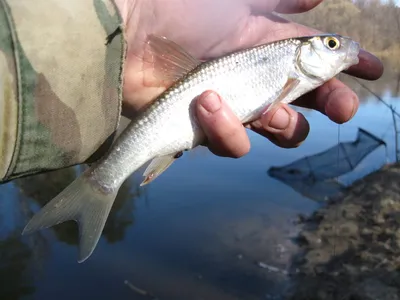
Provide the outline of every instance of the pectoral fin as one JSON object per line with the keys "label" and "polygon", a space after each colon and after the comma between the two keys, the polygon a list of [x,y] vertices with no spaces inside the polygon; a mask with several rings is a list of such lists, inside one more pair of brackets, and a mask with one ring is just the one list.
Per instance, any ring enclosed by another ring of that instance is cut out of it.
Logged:
{"label": "pectoral fin", "polygon": [[271,110],[277,105],[283,101],[299,84],[301,82],[297,78],[289,77],[286,83],[283,88],[281,93],[276,100],[272,103],[271,104],[266,111],[267,112]]}
{"label": "pectoral fin", "polygon": [[149,184],[151,182],[159,176],[164,172],[171,166],[174,161],[182,155],[182,152],[178,152],[173,154],[154,158],[146,169],[142,176],[146,177],[140,185],[141,186]]}

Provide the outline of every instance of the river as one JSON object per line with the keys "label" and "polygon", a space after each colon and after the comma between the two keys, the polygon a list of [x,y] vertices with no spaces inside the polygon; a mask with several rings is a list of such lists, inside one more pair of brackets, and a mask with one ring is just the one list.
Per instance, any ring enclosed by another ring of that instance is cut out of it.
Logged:
{"label": "river", "polygon": [[[361,97],[360,109],[351,121],[342,125],[335,124],[317,111],[301,110],[310,122],[311,131],[306,141],[297,149],[281,149],[256,134],[249,132],[252,145],[251,152],[241,159],[220,158],[213,155],[204,147],[185,154],[169,170],[148,186],[139,189],[140,172],[133,175],[122,187],[107,223],[101,239],[92,256],[82,264],[77,264],[78,233],[74,223],[66,223],[23,238],[20,233],[30,216],[72,181],[81,168],[72,168],[17,180],[0,186],[0,299],[8,300],[17,299],[43,300],[52,299],[161,299],[279,299],[289,282],[287,274],[291,260],[297,249],[293,239],[298,231],[295,222],[299,214],[309,215],[323,204],[309,196],[305,196],[281,181],[268,175],[270,167],[278,167],[325,150],[339,142],[355,141],[359,127],[387,143],[375,149],[351,172],[339,178],[346,185],[396,159],[395,135],[391,110],[351,79],[346,79]],[[389,75],[374,83],[362,82],[396,109],[399,95],[398,76]]]}

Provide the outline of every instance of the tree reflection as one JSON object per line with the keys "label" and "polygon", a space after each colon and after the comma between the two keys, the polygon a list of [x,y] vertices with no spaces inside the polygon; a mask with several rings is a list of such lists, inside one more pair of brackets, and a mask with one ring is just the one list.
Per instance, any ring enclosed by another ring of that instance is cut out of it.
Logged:
{"label": "tree reflection", "polygon": [[342,74],[339,75],[338,78],[350,87],[357,94],[359,98],[361,103],[371,101],[378,101],[371,94],[371,93],[360,85],[357,81],[360,81],[376,94],[384,96],[385,94],[389,94],[390,97],[400,97],[400,72],[396,71],[390,64],[384,62],[385,71],[383,75],[379,80],[375,81],[371,81],[363,80],[359,79],[355,80],[350,76]]}
{"label": "tree reflection", "polygon": [[[48,256],[49,250],[49,242],[45,237],[44,230],[25,236],[20,235],[23,228],[34,213],[33,204],[37,204],[40,208],[59,193],[81,173],[84,168],[80,166],[18,179],[3,186],[4,196],[0,195],[0,199],[5,206],[0,213],[0,299],[12,300],[21,298],[35,292],[33,280],[40,275],[41,267]],[[122,186],[111,211],[102,235],[108,243],[115,243],[124,239],[128,227],[134,224],[135,199],[140,196],[142,191],[139,187],[139,182],[132,176]],[[77,223],[71,221],[51,227],[57,239],[65,244],[78,245]],[[13,184],[18,189],[7,189]]]}
{"label": "tree reflection", "polygon": [[27,218],[33,214],[28,204],[18,192],[14,193],[7,190],[6,197],[0,195],[1,204],[5,204],[4,208],[1,212],[0,221],[0,299],[14,300],[34,293],[35,290],[33,281],[34,277],[40,275],[40,267],[48,253],[48,244],[41,232],[37,232],[27,237],[22,237],[21,232]]}
{"label": "tree reflection", "polygon": [[15,231],[5,239],[0,241],[0,298],[9,300],[20,299],[20,298],[34,293],[35,289],[33,285],[33,279],[32,274],[29,270],[33,257],[33,251],[26,243],[22,242],[21,236],[19,231]]}
{"label": "tree reflection", "polygon": [[103,236],[107,241],[109,243],[114,243],[120,241],[124,239],[125,233],[128,227],[134,224],[134,215],[133,213],[135,209],[135,199],[141,196],[142,191],[139,187],[139,182],[133,178],[129,178],[121,187],[118,194],[116,199],[112,208],[103,232]]}

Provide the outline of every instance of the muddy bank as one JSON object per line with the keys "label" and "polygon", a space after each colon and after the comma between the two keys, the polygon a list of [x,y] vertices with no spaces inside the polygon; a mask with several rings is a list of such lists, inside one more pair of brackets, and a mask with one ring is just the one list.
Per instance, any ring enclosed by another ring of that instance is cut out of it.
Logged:
{"label": "muddy bank", "polygon": [[400,299],[400,163],[386,166],[379,170],[356,182],[346,190],[344,196],[339,199],[335,199],[309,217],[299,218],[303,228],[297,240],[301,250],[298,255],[294,258],[292,266],[292,285],[289,295],[285,299],[295,300],[330,299],[351,300],[395,300]]}

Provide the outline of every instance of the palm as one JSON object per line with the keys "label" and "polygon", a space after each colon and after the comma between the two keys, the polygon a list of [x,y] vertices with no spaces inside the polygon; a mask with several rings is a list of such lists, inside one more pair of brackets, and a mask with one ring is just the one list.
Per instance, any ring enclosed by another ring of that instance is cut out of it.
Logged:
{"label": "palm", "polygon": [[[249,5],[250,0],[193,0],[189,1],[181,0],[168,1],[168,5],[165,5],[165,0],[145,1],[139,1],[140,9],[136,9],[132,14],[126,13],[128,24],[128,38],[131,42],[127,57],[124,92],[126,105],[128,104],[130,112],[135,112],[144,106],[148,101],[162,92],[165,88],[157,83],[144,65],[143,56],[145,49],[144,37],[148,34],[153,33],[165,36],[181,45],[195,57],[204,59],[218,56],[237,49],[251,46],[260,43],[300,35],[311,33],[311,30],[294,23],[290,23],[276,17],[271,14],[275,7],[272,1],[257,1],[266,3],[262,9],[263,16],[255,15],[258,2],[253,0],[253,6]],[[225,19],[220,16],[230,16]]]}
{"label": "palm", "polygon": [[[123,112],[126,117],[134,117],[138,111],[166,89],[153,77],[152,66],[146,65],[143,59],[146,47],[145,41],[148,34],[163,35],[183,46],[188,52],[200,59],[209,59],[238,49],[285,38],[319,33],[317,30],[296,24],[276,16],[272,12],[285,13],[299,13],[307,11],[318,5],[323,0],[115,0],[123,16],[127,30],[128,51],[125,67]],[[199,120],[207,136],[210,150],[219,155],[237,157],[244,155],[249,149],[249,141],[241,123],[225,105],[218,113],[208,116],[203,115]],[[346,122],[353,117],[358,107],[358,97],[352,90],[337,79],[332,79],[314,91],[296,100],[294,104],[317,110],[326,115],[335,122],[340,123]],[[279,110],[280,114],[274,112],[265,114],[258,120],[247,126],[279,146],[289,148],[298,146],[307,136],[309,129],[308,123],[304,116],[284,104]],[[359,54],[360,63],[350,68],[347,73],[364,79],[373,80],[380,78],[383,72],[383,65],[375,56],[363,50]],[[199,97],[197,104],[203,100]]]}

